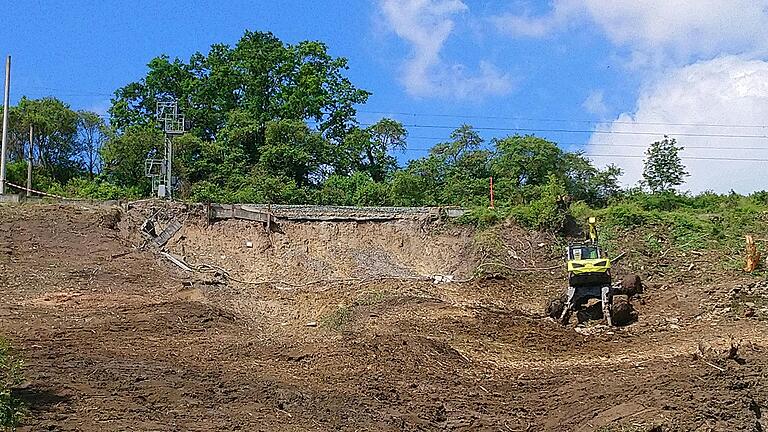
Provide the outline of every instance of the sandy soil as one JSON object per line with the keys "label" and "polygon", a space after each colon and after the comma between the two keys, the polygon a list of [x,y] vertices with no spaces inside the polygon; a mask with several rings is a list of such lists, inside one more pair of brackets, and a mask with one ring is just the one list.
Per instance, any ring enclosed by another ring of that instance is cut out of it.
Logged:
{"label": "sandy soil", "polygon": [[[759,431],[768,426],[761,413],[768,405],[765,376],[768,357],[765,322],[759,312],[746,319],[740,300],[754,307],[762,292],[752,287],[748,299],[734,295],[734,285],[755,287],[756,281],[736,272],[696,272],[680,257],[645,277],[652,280],[642,297],[634,300],[640,321],[627,327],[610,329],[597,325],[567,329],[541,316],[542,305],[561,288],[563,271],[516,272],[506,279],[481,279],[438,285],[418,278],[440,273],[469,278],[471,265],[490,258],[467,229],[406,223],[366,224],[285,224],[282,234],[268,234],[243,222],[224,222],[208,227],[191,218],[169,248],[194,263],[217,264],[246,282],[283,280],[284,284],[225,282],[211,275],[186,275],[149,251],[137,251],[138,237],[126,231],[140,215],[127,215],[116,226],[113,211],[94,206],[0,206],[0,328],[25,357],[27,384],[20,391],[32,410],[22,430],[83,431],[219,431],[451,430],[464,431]],[[506,225],[496,236],[512,251],[504,262],[519,269],[557,265],[557,246],[551,238]],[[648,258],[631,256],[617,272],[648,268]],[[739,344],[737,359],[725,358],[731,344]],[[302,281],[325,278],[335,281],[300,286]]]}

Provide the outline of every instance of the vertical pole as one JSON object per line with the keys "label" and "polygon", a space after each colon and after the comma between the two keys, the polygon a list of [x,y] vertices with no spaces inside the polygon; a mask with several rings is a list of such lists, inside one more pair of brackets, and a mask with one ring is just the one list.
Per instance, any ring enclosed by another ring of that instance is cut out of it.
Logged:
{"label": "vertical pole", "polygon": [[171,136],[167,135],[166,136],[167,157],[166,184],[167,184],[166,189],[167,198],[172,199],[171,189],[172,183],[172,161],[173,155],[172,144],[172,140]]}
{"label": "vertical pole", "polygon": [[30,124],[29,137],[29,153],[28,157],[27,178],[27,187],[26,196],[29,197],[31,196],[32,180],[32,175],[33,153],[33,126],[34,125]]}
{"label": "vertical pole", "polygon": [[494,207],[494,195],[493,182],[493,178],[491,175],[490,180],[490,208],[493,209]]}
{"label": "vertical pole", "polygon": [[10,96],[10,78],[11,56],[8,56],[6,62],[6,66],[4,98],[3,119],[2,142],[2,146],[0,150],[0,194],[5,194],[6,169],[6,151],[7,145],[8,125]]}

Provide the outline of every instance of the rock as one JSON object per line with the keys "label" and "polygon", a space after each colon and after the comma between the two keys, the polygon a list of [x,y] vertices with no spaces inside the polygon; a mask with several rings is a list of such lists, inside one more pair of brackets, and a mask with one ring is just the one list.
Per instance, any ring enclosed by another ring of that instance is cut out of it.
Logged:
{"label": "rock", "polygon": [[631,297],[632,296],[643,293],[643,286],[641,280],[639,276],[635,274],[631,274],[624,277],[621,282],[621,288],[623,293]]}
{"label": "rock", "polygon": [[310,327],[317,327],[318,323],[316,321],[312,321],[305,324],[307,325],[305,326]]}
{"label": "rock", "polygon": [[637,320],[637,313],[632,305],[627,301],[620,299],[614,299],[614,302],[611,308],[611,316],[613,325],[618,326],[625,326]]}
{"label": "rock", "polygon": [[545,311],[548,316],[554,319],[559,319],[562,314],[563,310],[564,310],[566,301],[565,296],[561,296],[550,300],[547,305]]}

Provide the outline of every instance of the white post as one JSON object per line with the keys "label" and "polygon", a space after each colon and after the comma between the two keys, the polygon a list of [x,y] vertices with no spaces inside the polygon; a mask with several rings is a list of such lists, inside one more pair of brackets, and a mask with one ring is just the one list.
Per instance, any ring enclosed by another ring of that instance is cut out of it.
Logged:
{"label": "white post", "polygon": [[173,155],[172,140],[172,136],[167,135],[166,141],[167,149],[167,176],[166,183],[167,185],[166,196],[169,200],[172,199],[172,163]]}
{"label": "white post", "polygon": [[32,175],[33,153],[33,126],[34,125],[30,124],[29,137],[29,153],[28,157],[27,178],[27,187],[26,196],[29,197],[31,196],[32,180]]}
{"label": "white post", "polygon": [[10,78],[11,56],[8,56],[6,62],[5,88],[4,99],[3,125],[2,136],[2,146],[0,150],[0,194],[5,194],[6,168],[6,151],[7,145],[8,125],[10,96]]}

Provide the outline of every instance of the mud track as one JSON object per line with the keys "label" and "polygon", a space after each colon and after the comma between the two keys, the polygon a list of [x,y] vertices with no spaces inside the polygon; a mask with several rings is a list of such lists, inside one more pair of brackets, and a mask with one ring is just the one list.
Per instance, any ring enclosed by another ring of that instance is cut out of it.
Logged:
{"label": "mud track", "polygon": [[[659,279],[638,304],[641,321],[623,329],[567,329],[539,316],[540,308],[562,279],[560,273],[439,285],[424,281],[391,279],[361,283],[336,282],[291,290],[256,284],[210,284],[178,272],[151,253],[133,250],[133,243],[103,216],[110,210],[93,207],[49,206],[0,206],[0,329],[25,357],[27,382],[19,391],[32,408],[22,430],[83,431],[217,431],[221,430],[268,431],[404,430],[573,431],[761,431],[767,426],[762,414],[768,404],[765,375],[768,358],[765,322],[717,312],[719,298],[735,283],[748,283],[738,274],[726,275],[728,282],[705,285],[692,278],[672,286]],[[441,270],[441,265],[461,273],[472,251],[455,232],[445,232],[444,251],[432,250],[433,261],[410,242],[406,227],[399,227],[406,239],[389,242],[405,249],[401,256],[380,243],[379,255],[361,252],[361,260],[328,271],[385,271],[375,261],[386,254],[403,276]],[[233,244],[212,243],[204,249],[191,228],[185,235],[188,246],[195,243],[199,257],[231,256]],[[313,237],[299,238],[298,227],[283,240],[317,247],[318,226],[307,226]],[[732,340],[740,342],[737,360],[723,356]],[[336,241],[361,235],[359,230],[344,226]],[[223,234],[224,224],[205,232]],[[301,281],[302,275],[286,274],[287,280]],[[268,254],[259,248],[239,253]],[[409,265],[408,254],[421,254]],[[445,263],[448,256],[458,256],[457,262]],[[280,268],[269,266],[273,278]],[[244,273],[256,263],[238,269]]]}

